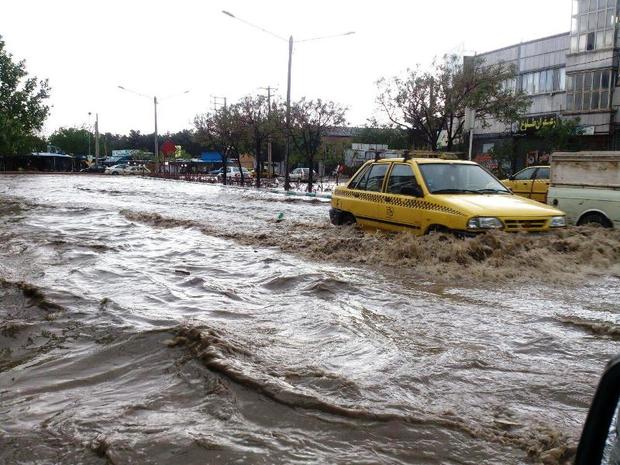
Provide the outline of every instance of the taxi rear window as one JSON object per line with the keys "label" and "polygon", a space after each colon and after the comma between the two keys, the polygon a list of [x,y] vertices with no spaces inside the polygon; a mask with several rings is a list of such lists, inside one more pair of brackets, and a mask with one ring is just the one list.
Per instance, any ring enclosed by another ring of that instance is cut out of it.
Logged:
{"label": "taxi rear window", "polygon": [[378,192],[382,190],[383,182],[390,164],[381,163],[379,164],[372,164],[356,176],[349,185],[349,188],[359,190],[374,191]]}

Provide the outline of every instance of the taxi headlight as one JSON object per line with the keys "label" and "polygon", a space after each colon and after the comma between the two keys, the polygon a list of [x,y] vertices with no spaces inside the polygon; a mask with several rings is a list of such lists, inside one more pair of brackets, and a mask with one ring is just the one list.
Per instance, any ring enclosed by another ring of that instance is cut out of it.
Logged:
{"label": "taxi headlight", "polygon": [[565,216],[556,216],[551,218],[550,227],[565,227],[566,225],[566,220]]}
{"label": "taxi headlight", "polygon": [[475,217],[477,218],[472,218],[468,221],[467,226],[468,229],[499,229],[503,228],[503,224],[498,218],[492,217]]}

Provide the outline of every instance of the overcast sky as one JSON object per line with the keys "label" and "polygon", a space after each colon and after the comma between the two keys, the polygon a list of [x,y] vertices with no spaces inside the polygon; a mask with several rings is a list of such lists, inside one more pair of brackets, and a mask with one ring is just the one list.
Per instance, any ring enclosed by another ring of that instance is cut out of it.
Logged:
{"label": "overcast sky", "polygon": [[[434,57],[449,52],[479,53],[519,42],[568,31],[570,23],[570,0],[386,0],[371,2],[348,0],[230,0],[226,1],[192,0],[159,1],[135,0],[4,0],[0,17],[0,31],[10,52],[17,58],[26,59],[29,72],[50,81],[53,107],[44,132],[48,134],[61,126],[80,126],[89,122],[88,112],[98,112],[102,132],[126,133],[131,129],[153,133],[153,100],[119,90],[118,85],[159,98],[159,133],[192,127],[193,116],[212,108],[210,95],[226,96],[230,103],[245,95],[263,92],[260,88],[270,85],[278,88],[276,94],[285,98],[288,44],[222,14],[222,9],[282,36],[300,39],[356,31],[356,35],[297,44],[293,57],[292,100],[302,97],[330,99],[348,107],[348,123],[362,126],[375,110],[376,80],[383,76],[391,76],[417,64],[427,65]],[[188,89],[190,94],[177,96]]]}

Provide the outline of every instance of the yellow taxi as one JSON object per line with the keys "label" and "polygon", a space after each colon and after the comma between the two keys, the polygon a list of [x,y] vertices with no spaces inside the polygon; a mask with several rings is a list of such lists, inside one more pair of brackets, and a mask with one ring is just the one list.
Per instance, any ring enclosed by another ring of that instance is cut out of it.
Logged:
{"label": "yellow taxi", "polygon": [[531,166],[516,173],[508,179],[502,180],[502,183],[517,195],[535,200],[546,204],[550,181],[550,166]]}
{"label": "yellow taxi", "polygon": [[395,231],[410,231],[418,236],[434,231],[449,231],[468,234],[500,229],[513,232],[539,232],[566,226],[565,214],[559,210],[532,200],[515,195],[490,173],[475,162],[426,158],[405,159],[401,158],[369,161],[362,166],[345,186],[337,187],[332,195],[330,215],[331,222],[336,225],[351,223],[356,223],[367,229],[381,229]]}

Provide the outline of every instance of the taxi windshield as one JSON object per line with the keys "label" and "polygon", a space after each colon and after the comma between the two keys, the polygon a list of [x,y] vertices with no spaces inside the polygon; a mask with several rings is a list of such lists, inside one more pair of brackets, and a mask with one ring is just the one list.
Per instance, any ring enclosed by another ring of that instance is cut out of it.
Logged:
{"label": "taxi windshield", "polygon": [[510,194],[510,191],[488,172],[478,165],[471,164],[443,163],[420,163],[419,167],[429,192],[433,194]]}

